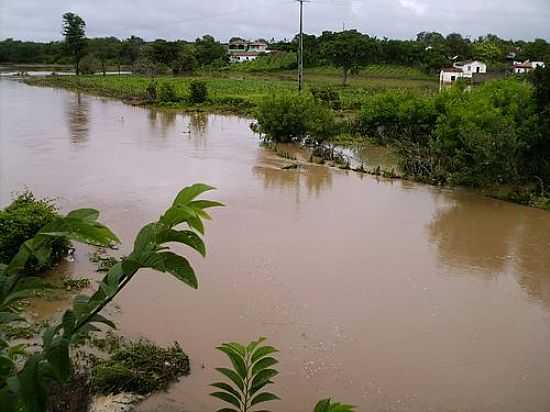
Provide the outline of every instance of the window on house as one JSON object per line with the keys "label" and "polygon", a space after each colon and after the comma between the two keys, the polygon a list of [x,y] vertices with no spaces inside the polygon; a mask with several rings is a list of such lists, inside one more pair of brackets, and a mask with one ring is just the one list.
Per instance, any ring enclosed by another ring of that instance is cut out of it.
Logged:
{"label": "window on house", "polygon": [[451,82],[454,82],[456,80],[456,76],[451,76]]}
{"label": "window on house", "polygon": [[480,67],[477,67],[476,69],[476,73],[480,73]]}

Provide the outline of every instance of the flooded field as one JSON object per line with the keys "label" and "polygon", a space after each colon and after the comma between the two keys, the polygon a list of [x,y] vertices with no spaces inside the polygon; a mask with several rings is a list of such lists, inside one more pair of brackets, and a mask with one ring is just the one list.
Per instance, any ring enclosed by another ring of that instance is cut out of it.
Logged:
{"label": "flooded field", "polygon": [[[280,350],[280,374],[273,390],[284,399],[270,406],[274,412],[310,412],[316,400],[330,396],[359,406],[359,411],[441,411],[542,412],[550,410],[550,213],[493,200],[463,190],[445,190],[407,182],[386,180],[311,164],[296,170],[280,170],[286,162],[261,146],[248,127],[251,120],[229,116],[164,112],[128,106],[116,101],[0,80],[0,207],[8,204],[12,192],[28,188],[40,196],[56,197],[63,209],[88,206],[102,210],[102,218],[123,239],[122,255],[143,223],[155,220],[182,187],[200,181],[220,188],[210,196],[228,205],[213,212],[214,221],[207,226],[208,258],[190,257],[199,275],[199,291],[193,291],[167,276],[151,272],[141,272],[118,299],[115,318],[123,334],[147,337],[162,345],[178,340],[192,359],[192,373],[165,394],[155,396],[142,405],[141,411],[212,412],[222,404],[209,396],[209,384],[218,378],[213,368],[226,365],[226,359],[214,349],[222,340],[248,341],[264,335]],[[76,275],[91,270],[86,251],[79,248],[69,270]]]}

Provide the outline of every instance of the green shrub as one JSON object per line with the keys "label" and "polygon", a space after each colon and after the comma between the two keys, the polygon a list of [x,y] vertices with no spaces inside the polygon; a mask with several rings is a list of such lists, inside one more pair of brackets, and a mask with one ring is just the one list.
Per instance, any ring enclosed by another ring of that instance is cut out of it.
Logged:
{"label": "green shrub", "polygon": [[89,54],[82,58],[80,62],[79,67],[81,74],[87,75],[94,74],[98,72],[100,68],[100,61],[94,56],[90,54]]}
{"label": "green shrub", "polygon": [[190,98],[193,103],[202,103],[206,101],[208,97],[208,91],[206,83],[201,81],[193,80],[189,85]]}
{"label": "green shrub", "polygon": [[[57,210],[52,200],[46,199],[36,199],[31,192],[27,191],[18,196],[10,205],[3,210],[0,210],[0,263],[7,264],[17,253],[24,242],[34,237],[42,227],[56,219],[58,215]],[[69,246],[68,242],[63,240],[59,240],[53,243],[52,252],[45,263],[40,264],[36,258],[31,259],[25,268],[27,273],[35,273],[50,268],[66,254]]]}
{"label": "green shrub", "polygon": [[335,90],[330,88],[313,88],[311,91],[312,95],[320,102],[324,103],[330,108],[334,110],[341,110],[342,104],[339,93]]}
{"label": "green shrub", "polygon": [[284,93],[275,94],[263,100],[258,106],[256,115],[257,123],[256,131],[265,135],[270,140],[282,143],[304,138],[308,136],[318,141],[325,140],[334,134],[336,130],[333,111],[318,103],[311,95],[288,92]]}
{"label": "green shrub", "polygon": [[158,94],[158,100],[162,103],[167,103],[176,102],[179,100],[178,99],[175,88],[173,84],[168,82],[162,82],[159,87]]}

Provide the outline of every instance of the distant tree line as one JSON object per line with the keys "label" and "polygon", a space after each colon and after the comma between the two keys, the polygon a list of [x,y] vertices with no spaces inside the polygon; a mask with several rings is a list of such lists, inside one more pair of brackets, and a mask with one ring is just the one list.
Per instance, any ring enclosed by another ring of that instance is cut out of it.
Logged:
{"label": "distant tree line", "polygon": [[[308,67],[314,67],[327,63],[327,48],[337,52],[338,48],[342,49],[346,47],[354,49],[358,61],[365,60],[370,64],[392,64],[422,67],[428,71],[435,71],[455,60],[480,59],[498,67],[510,60],[533,60],[550,62],[550,43],[543,39],[537,39],[531,42],[525,41],[504,40],[493,34],[488,34],[474,40],[457,33],[452,33],[446,36],[436,32],[419,32],[415,40],[397,40],[373,37],[353,30],[343,32],[335,32],[325,31],[319,36],[304,34],[304,64]],[[271,44],[272,49],[291,51],[296,51],[298,44],[298,35],[292,41],[282,41]]]}
{"label": "distant tree line", "polygon": [[[420,32],[414,40],[396,40],[373,37],[354,30],[340,32],[325,31],[319,36],[304,34],[304,63],[306,67],[333,65],[341,68],[344,82],[350,72],[365,64],[388,64],[414,66],[433,73],[456,60],[480,59],[488,63],[492,69],[499,70],[512,60],[534,60],[550,62],[550,43],[543,39],[528,41],[504,40],[491,33],[473,40],[458,33],[445,35],[435,32]],[[135,35],[123,40],[115,37],[86,38],[84,33],[85,23],[80,17],[71,13],[63,15],[65,41],[56,41],[47,43],[18,41],[13,39],[0,40],[0,63],[75,64],[75,69],[80,69],[81,58],[84,72],[97,71],[105,72],[107,67],[133,66],[135,72],[147,74],[170,72],[176,74],[185,73],[204,66],[218,68],[228,64],[228,57],[224,45],[211,36],[206,35],[191,42],[183,40],[169,41],[162,39],[146,41]],[[272,50],[297,53],[298,35],[292,40],[272,41],[270,45]]]}
{"label": "distant tree line", "polygon": [[175,74],[190,72],[200,66],[220,67],[228,64],[228,58],[225,47],[212,36],[206,35],[191,42],[181,40],[171,41],[160,39],[148,42],[137,36],[132,36],[123,40],[113,37],[85,38],[85,23],[83,19],[72,13],[65,13],[63,17],[63,29],[64,41],[55,41],[46,43],[36,42],[27,42],[10,39],[0,41],[0,63],[21,64],[74,65],[76,70],[85,73],[101,71],[105,73],[108,67],[132,66],[135,71],[145,74],[156,74],[173,72]]}

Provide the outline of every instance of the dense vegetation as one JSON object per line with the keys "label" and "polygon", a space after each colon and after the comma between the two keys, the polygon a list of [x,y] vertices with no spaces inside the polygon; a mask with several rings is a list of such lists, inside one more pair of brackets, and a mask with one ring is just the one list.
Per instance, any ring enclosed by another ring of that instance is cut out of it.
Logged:
{"label": "dense vegetation", "polygon": [[[42,227],[55,220],[58,216],[56,208],[52,200],[44,199],[36,199],[32,193],[28,192],[24,192],[18,196],[10,205],[3,210],[0,210],[0,264],[6,264],[16,255],[23,243],[37,234]],[[40,261],[34,258],[29,260],[24,269],[28,273],[34,273],[45,270],[52,267],[59,259],[66,255],[68,248],[68,242],[60,239],[52,243],[50,252],[47,259]]]}
{"label": "dense vegetation", "polygon": [[399,148],[403,170],[414,177],[434,183],[447,183],[481,187],[503,184],[526,184],[535,183],[541,195],[545,195],[545,189],[550,183],[550,138],[548,126],[548,116],[550,105],[550,69],[537,69],[532,78],[532,83],[522,80],[513,79],[490,82],[478,88],[467,90],[458,85],[433,97],[420,97],[407,92],[393,91],[368,97],[360,114],[360,127],[362,132],[382,143],[393,143]]}

